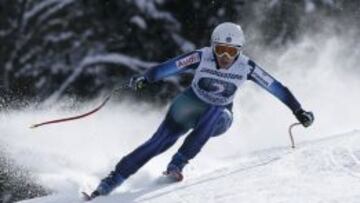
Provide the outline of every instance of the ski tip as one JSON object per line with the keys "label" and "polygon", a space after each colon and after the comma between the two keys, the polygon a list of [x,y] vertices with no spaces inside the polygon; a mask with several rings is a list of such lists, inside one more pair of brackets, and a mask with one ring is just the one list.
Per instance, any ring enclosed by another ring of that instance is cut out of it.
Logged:
{"label": "ski tip", "polygon": [[90,195],[85,192],[81,192],[82,196],[82,200],[86,202],[89,201],[93,200],[92,199]]}
{"label": "ski tip", "polygon": [[82,198],[85,202],[90,201],[99,196],[100,196],[100,193],[97,191],[92,192],[89,196],[89,194],[85,192],[81,192],[82,196]]}

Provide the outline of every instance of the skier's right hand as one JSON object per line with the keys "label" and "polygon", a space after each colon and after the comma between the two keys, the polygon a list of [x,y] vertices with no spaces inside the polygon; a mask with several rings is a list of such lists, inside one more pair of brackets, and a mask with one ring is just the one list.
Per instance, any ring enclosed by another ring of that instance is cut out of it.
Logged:
{"label": "skier's right hand", "polygon": [[141,76],[137,75],[139,76],[134,76],[130,79],[129,83],[129,87],[134,90],[137,91],[143,89],[147,84],[148,83],[145,77],[140,75]]}

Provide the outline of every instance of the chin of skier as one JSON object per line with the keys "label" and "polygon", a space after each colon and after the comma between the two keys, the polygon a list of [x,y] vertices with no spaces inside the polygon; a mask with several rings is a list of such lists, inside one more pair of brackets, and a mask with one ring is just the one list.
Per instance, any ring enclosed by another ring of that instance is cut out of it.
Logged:
{"label": "chin of skier", "polygon": [[100,195],[106,195],[122,184],[127,178],[133,174],[152,158],[164,152],[176,142],[179,137],[189,132],[184,142],[171,159],[164,174],[177,181],[181,181],[183,177],[182,171],[188,162],[196,156],[211,137],[219,136],[227,131],[231,125],[233,120],[232,109],[233,99],[236,92],[243,83],[248,80],[255,82],[288,106],[298,120],[303,126],[308,127],[313,123],[314,117],[312,113],[304,110],[288,88],[284,86],[242,53],[245,42],[244,34],[240,26],[233,23],[228,22],[218,25],[214,30],[211,37],[211,47],[205,47],[172,59],[150,69],[142,76],[132,77],[129,86],[135,90],[142,89],[146,84],[158,81],[168,76],[174,75],[193,68],[195,72],[191,85],[174,99],[162,123],[150,139],[121,159],[112,172],[102,180],[96,189],[91,195],[90,199]]}

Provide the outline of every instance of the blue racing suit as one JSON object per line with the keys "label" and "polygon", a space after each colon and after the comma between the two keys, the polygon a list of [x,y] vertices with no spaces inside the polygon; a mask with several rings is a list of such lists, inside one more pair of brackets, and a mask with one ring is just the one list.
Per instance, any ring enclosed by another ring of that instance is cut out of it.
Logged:
{"label": "blue racing suit", "polygon": [[275,96],[286,105],[294,112],[302,108],[300,104],[288,89],[261,68],[253,61],[241,53],[229,69],[219,69],[214,55],[210,47],[206,47],[170,60],[152,68],[144,74],[146,80],[151,83],[162,79],[168,76],[175,75],[190,69],[195,69],[194,78],[190,87],[176,97],[172,103],[165,118],[157,130],[150,139],[130,153],[122,158],[110,175],[101,182],[97,190],[102,194],[107,194],[118,185],[139,169],[153,157],[165,151],[175,143],[179,137],[190,131],[181,147],[173,157],[168,166],[168,169],[175,169],[181,171],[188,161],[196,156],[205,144],[210,138],[225,133],[232,123],[232,104],[236,90],[247,80],[251,80]]}

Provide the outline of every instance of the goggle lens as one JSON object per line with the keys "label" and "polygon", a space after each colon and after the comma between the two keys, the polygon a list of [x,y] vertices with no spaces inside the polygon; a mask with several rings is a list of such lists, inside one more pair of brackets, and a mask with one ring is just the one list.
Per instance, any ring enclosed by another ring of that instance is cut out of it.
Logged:
{"label": "goggle lens", "polygon": [[222,56],[225,54],[226,54],[232,58],[235,58],[239,53],[240,52],[240,48],[238,47],[231,46],[222,44],[216,44],[214,48],[215,53],[216,55],[221,57]]}

